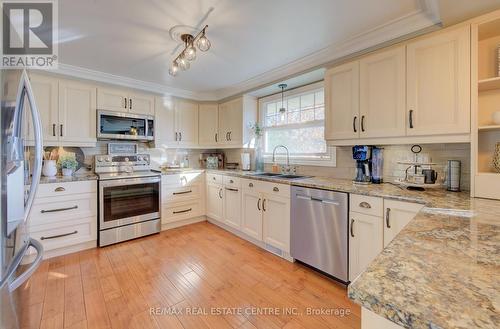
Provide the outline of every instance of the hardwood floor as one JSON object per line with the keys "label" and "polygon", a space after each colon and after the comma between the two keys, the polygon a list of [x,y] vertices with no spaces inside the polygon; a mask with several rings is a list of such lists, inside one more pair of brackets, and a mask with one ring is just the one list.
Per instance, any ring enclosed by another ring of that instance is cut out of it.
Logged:
{"label": "hardwood floor", "polygon": [[[330,328],[360,328],[360,308],[348,300],[345,288],[305,267],[285,261],[207,222],[203,222],[164,232],[160,234],[103,248],[93,249],[44,261],[32,278],[18,291],[23,311],[21,322],[23,328],[170,328],[284,328],[288,329],[305,328],[325,329]],[[324,313],[307,315],[307,308]],[[344,316],[330,313],[343,312]]]}

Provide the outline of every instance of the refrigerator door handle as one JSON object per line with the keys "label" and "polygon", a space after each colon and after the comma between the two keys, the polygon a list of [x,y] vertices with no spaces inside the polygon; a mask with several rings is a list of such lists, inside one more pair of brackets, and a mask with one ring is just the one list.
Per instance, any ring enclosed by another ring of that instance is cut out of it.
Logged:
{"label": "refrigerator door handle", "polygon": [[25,202],[24,221],[25,223],[27,219],[33,203],[36,191],[39,185],[42,167],[42,160],[43,146],[41,122],[33,90],[26,70],[23,70],[17,95],[15,125],[14,136],[21,136],[22,132],[22,127],[21,123],[22,119],[22,115],[24,108],[24,96],[27,96],[30,107],[34,132],[35,145],[34,150],[34,162],[30,188],[28,196]]}
{"label": "refrigerator door handle", "polygon": [[34,239],[30,239],[28,247],[31,246],[35,248],[37,255],[35,259],[24,272],[14,279],[9,285],[9,290],[11,293],[25,283],[33,274],[37,269],[42,261],[43,253],[43,247],[41,243]]}

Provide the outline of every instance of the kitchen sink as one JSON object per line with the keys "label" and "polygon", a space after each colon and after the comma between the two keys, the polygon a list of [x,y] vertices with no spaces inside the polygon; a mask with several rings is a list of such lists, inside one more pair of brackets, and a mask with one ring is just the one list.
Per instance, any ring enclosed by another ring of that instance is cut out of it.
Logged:
{"label": "kitchen sink", "polygon": [[275,173],[269,173],[265,172],[263,173],[259,173],[251,175],[253,176],[270,177],[281,176],[281,174]]}
{"label": "kitchen sink", "polygon": [[287,179],[292,180],[294,179],[307,178],[312,176],[308,176],[289,174],[283,174],[273,173],[269,173],[265,172],[267,173],[258,173],[251,176],[263,177],[267,177],[281,179]]}

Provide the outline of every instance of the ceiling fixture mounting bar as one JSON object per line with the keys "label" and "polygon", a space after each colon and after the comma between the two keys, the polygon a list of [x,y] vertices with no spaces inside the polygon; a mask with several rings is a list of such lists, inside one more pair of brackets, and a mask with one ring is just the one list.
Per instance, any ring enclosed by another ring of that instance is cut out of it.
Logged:
{"label": "ceiling fixture mounting bar", "polygon": [[176,76],[180,69],[183,71],[189,69],[191,61],[195,60],[196,56],[196,48],[204,52],[209,50],[211,46],[210,42],[206,36],[206,30],[209,26],[207,24],[203,29],[194,36],[190,34],[182,34],[181,39],[184,43],[184,48],[181,52],[172,62],[169,72],[169,75]]}

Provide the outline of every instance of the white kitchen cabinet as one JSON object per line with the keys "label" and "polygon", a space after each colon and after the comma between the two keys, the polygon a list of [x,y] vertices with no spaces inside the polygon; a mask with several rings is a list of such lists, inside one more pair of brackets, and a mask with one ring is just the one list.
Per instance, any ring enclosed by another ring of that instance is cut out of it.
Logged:
{"label": "white kitchen cabinet", "polygon": [[115,111],[124,112],[128,112],[128,98],[126,90],[122,89],[113,88],[105,87],[97,87],[97,108],[100,110]]}
{"label": "white kitchen cabinet", "polygon": [[[59,141],[59,118],[58,95],[58,79],[53,77],[43,75],[31,74],[30,76],[30,80],[35,98],[41,121],[42,126],[44,146],[57,146]],[[32,140],[33,136],[27,135],[32,138],[29,139]]]}
{"label": "white kitchen cabinet", "polygon": [[40,185],[31,210],[28,221],[28,228],[30,236],[41,242],[45,251],[44,257],[48,258],[90,248],[95,248],[97,239],[97,181],[82,181],[80,182],[50,183]]}
{"label": "white kitchen cabinet", "polygon": [[93,85],[77,82],[70,80],[59,80],[59,140],[65,145],[77,145],[81,143],[96,143],[96,87]]}
{"label": "white kitchen cabinet", "polygon": [[103,87],[97,87],[97,108],[100,110],[127,112],[137,114],[154,115],[155,111],[154,106],[154,95],[132,91],[126,89]]}
{"label": "white kitchen cabinet", "polygon": [[[32,74],[30,77],[38,109],[40,114],[43,132],[44,146],[95,146],[96,142],[96,89],[94,85],[82,82],[71,80],[60,79],[44,75]],[[29,126],[27,139],[29,144],[33,139],[31,132],[32,128]],[[32,120],[28,120],[30,125]]]}
{"label": "white kitchen cabinet", "polygon": [[[360,120],[360,138],[383,137],[396,137],[405,136],[406,132],[406,90],[405,86],[406,80],[406,73],[405,58],[406,52],[404,46],[399,46],[394,48],[366,56],[360,60]],[[333,121],[337,118],[333,116]]]}
{"label": "white kitchen cabinet", "polygon": [[155,97],[155,147],[196,147],[198,144],[198,106],[196,103],[165,96],[165,97]]}
{"label": "white kitchen cabinet", "polygon": [[174,103],[175,111],[175,133],[179,147],[192,147],[198,145],[198,104],[194,102],[178,99],[176,99]]}
{"label": "white kitchen cabinet", "polygon": [[245,95],[233,100],[226,102],[220,104],[218,114],[218,143],[219,145],[240,147],[247,146],[251,143],[252,133],[250,127],[253,124],[257,121],[257,102],[255,98]]}
{"label": "white kitchen cabinet", "polygon": [[213,146],[217,146],[218,141],[219,137],[218,130],[218,114],[219,108],[217,104],[203,104],[203,103],[199,105],[199,145],[209,147]]}
{"label": "white kitchen cabinet", "polygon": [[263,219],[263,241],[266,243],[284,251],[289,252],[290,248],[290,198],[286,198],[269,194],[264,194],[263,197],[262,207]]}
{"label": "white kitchen cabinet", "polygon": [[385,199],[384,202],[384,212],[385,216],[384,221],[384,229],[383,233],[384,247],[386,247],[394,238],[416,215],[424,206],[420,204],[389,200]]}
{"label": "white kitchen cabinet", "polygon": [[407,109],[408,117],[407,134],[411,136],[470,133],[470,26],[462,27],[439,33],[429,37],[424,37],[407,45]]}
{"label": "white kitchen cabinet", "polygon": [[361,273],[365,270],[368,266],[383,249],[383,221],[382,217],[367,215],[355,212],[351,212],[349,222],[349,278],[351,282]]}
{"label": "white kitchen cabinet", "polygon": [[224,191],[222,184],[215,184],[207,181],[206,190],[206,215],[211,218],[218,221],[223,221],[223,217],[224,207],[223,209]]}
{"label": "white kitchen cabinet", "polygon": [[154,103],[154,96],[150,94],[134,92],[130,92],[128,95],[129,99],[129,112],[136,114],[153,115],[155,114]]}
{"label": "white kitchen cabinet", "polygon": [[358,138],[360,129],[359,106],[359,62],[355,61],[331,69],[326,72],[324,81],[325,95],[325,140],[351,139]]}
{"label": "white kitchen cabinet", "polygon": [[242,231],[251,237],[259,241],[262,241],[263,226],[262,211],[262,199],[260,193],[257,189],[253,182],[245,180],[243,184],[242,191]]}
{"label": "white kitchen cabinet", "polygon": [[224,212],[224,222],[228,225],[234,228],[239,229],[241,228],[241,192],[240,188],[236,187],[232,187],[224,186],[224,200],[223,204]]}

